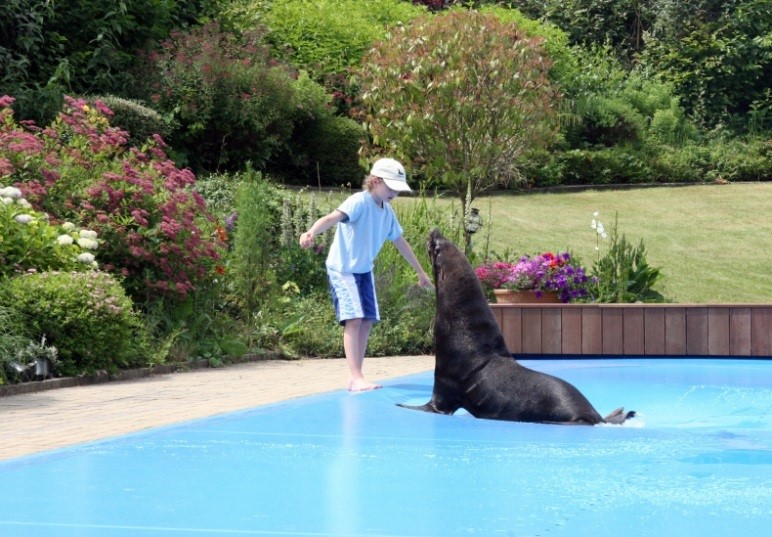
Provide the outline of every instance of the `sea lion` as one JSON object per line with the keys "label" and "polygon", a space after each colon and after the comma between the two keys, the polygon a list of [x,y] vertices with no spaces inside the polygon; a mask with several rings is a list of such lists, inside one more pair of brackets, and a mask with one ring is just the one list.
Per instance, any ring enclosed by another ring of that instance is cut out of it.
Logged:
{"label": "sea lion", "polygon": [[541,423],[593,425],[601,423],[621,423],[636,414],[632,411],[625,414],[621,407],[603,418],[580,391],[562,379],[526,368],[517,362],[507,348],[502,334],[486,298],[479,280],[464,254],[435,228],[429,233],[428,250],[433,270],[436,298],[436,310],[434,328],[435,358],[435,377],[431,400],[423,406],[398,405],[408,408],[443,414],[452,414],[461,407],[477,418]]}

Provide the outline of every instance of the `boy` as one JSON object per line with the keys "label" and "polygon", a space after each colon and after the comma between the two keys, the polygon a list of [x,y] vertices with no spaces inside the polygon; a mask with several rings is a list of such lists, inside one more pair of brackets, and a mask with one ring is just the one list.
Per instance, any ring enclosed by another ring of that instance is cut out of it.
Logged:
{"label": "boy", "polygon": [[362,368],[371,326],[380,319],[372,272],[374,261],[386,239],[391,240],[399,252],[415,270],[421,287],[431,287],[432,283],[403,236],[403,231],[390,204],[399,192],[410,192],[403,166],[396,159],[382,158],[375,162],[363,185],[363,191],[350,196],[335,210],[317,220],[308,231],[300,235],[300,246],[307,249],[313,245],[314,237],[337,224],[335,235],[326,263],[337,320],[344,326],[343,341],[344,350],[350,373],[348,387],[349,391],[363,391],[375,389],[382,386],[365,381]]}

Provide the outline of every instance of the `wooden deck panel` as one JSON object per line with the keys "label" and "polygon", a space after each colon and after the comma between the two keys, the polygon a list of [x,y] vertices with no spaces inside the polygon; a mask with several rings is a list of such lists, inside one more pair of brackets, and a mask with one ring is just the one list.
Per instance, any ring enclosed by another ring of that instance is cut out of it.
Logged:
{"label": "wooden deck panel", "polygon": [[541,308],[523,308],[521,313],[522,317],[522,353],[527,354],[542,354],[542,331]]}
{"label": "wooden deck panel", "polygon": [[629,308],[622,308],[624,319],[623,323],[624,327],[624,338],[623,351],[625,355],[645,355],[644,344],[644,309],[640,307],[631,307]]}
{"label": "wooden deck panel", "polygon": [[730,355],[735,356],[747,356],[751,355],[751,310],[748,308],[731,308],[730,313],[730,325],[729,329],[730,345]]}
{"label": "wooden deck panel", "polygon": [[602,353],[605,355],[622,355],[624,352],[624,323],[623,310],[618,308],[613,309],[608,308],[602,310]]}
{"label": "wooden deck panel", "polygon": [[547,354],[562,354],[562,348],[561,311],[557,308],[552,308],[548,309],[542,309],[542,353]]}
{"label": "wooden deck panel", "polygon": [[708,355],[715,356],[726,356],[730,355],[730,329],[729,308],[708,308]]}
{"label": "wooden deck panel", "polygon": [[686,355],[686,308],[668,308],[664,310],[665,318],[665,355]]}
{"label": "wooden deck panel", "polygon": [[772,308],[762,311],[754,312],[752,319],[751,336],[751,354],[754,356],[772,356]]}
{"label": "wooden deck panel", "polygon": [[506,345],[510,353],[522,354],[522,329],[521,308],[507,308],[502,310],[499,322],[505,341]]}
{"label": "wooden deck panel", "polygon": [[686,310],[686,354],[696,356],[707,356],[708,352],[708,329],[707,308],[699,307],[688,307]]}
{"label": "wooden deck panel", "polygon": [[644,311],[644,354],[657,356],[660,355],[665,355],[665,320],[664,309],[660,308],[649,308]]}
{"label": "wooden deck panel", "polygon": [[602,317],[600,309],[588,306],[581,308],[582,314],[582,354],[597,355],[602,354]]}

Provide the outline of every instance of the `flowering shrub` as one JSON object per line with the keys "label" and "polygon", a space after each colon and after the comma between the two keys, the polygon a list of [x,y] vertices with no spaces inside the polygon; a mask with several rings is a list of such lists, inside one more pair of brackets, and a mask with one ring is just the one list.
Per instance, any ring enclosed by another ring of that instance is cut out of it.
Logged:
{"label": "flowering shrub", "polygon": [[547,252],[532,257],[523,255],[517,263],[499,261],[489,262],[477,267],[475,271],[484,288],[489,291],[493,289],[534,290],[538,297],[544,292],[557,292],[564,303],[578,299],[588,297],[590,285],[594,284],[595,280],[587,276],[584,268],[574,263],[569,252],[554,254]]}
{"label": "flowering shrub", "polygon": [[101,240],[100,255],[103,270],[120,275],[133,297],[153,298],[157,295],[184,296],[195,288],[196,282],[213,274],[219,257],[220,242],[212,218],[207,212],[203,198],[191,189],[196,179],[190,170],[177,168],[164,152],[165,144],[158,135],[139,148],[126,148],[127,133],[109,125],[110,110],[99,101],[90,107],[84,100],[67,97],[64,109],[49,127],[41,128],[29,122],[15,123],[10,106],[14,99],[0,96],[0,176],[21,190],[34,208],[47,212],[53,221],[70,220],[97,232]]}
{"label": "flowering shrub", "polygon": [[47,214],[34,210],[29,202],[23,197],[20,189],[13,187],[0,188],[0,278],[31,271],[60,270],[89,270],[97,267],[93,251],[98,248],[97,233],[89,230],[81,230],[69,222],[59,225],[51,223]]}

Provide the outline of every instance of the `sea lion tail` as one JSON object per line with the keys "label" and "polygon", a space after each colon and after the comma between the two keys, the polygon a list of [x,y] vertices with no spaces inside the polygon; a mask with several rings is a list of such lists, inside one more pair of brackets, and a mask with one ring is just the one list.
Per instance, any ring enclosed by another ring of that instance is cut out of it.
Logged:
{"label": "sea lion tail", "polygon": [[635,411],[624,412],[624,408],[621,407],[616,409],[604,418],[604,422],[612,424],[622,424],[628,419],[632,418],[636,415]]}

